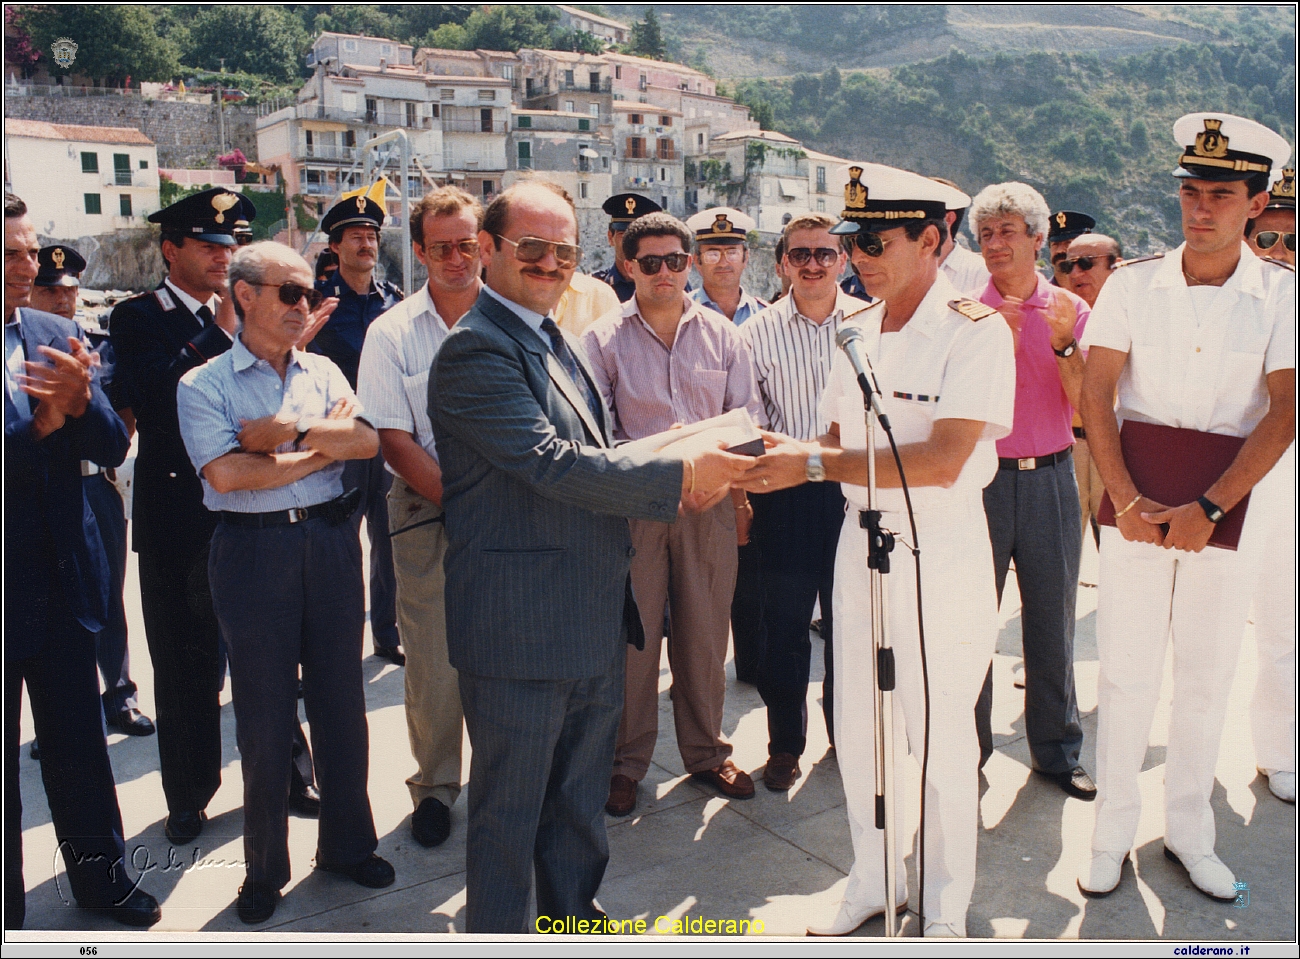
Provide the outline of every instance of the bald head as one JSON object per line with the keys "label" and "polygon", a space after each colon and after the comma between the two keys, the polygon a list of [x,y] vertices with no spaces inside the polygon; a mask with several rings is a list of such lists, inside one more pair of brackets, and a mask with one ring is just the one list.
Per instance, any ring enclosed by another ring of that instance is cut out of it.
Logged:
{"label": "bald head", "polygon": [[[1089,233],[1078,237],[1069,244],[1066,255],[1062,260],[1054,264],[1058,281],[1064,287],[1084,299],[1092,307],[1104,284],[1109,277],[1120,257],[1120,245],[1112,238],[1101,234]],[[1063,272],[1066,266],[1072,267],[1068,274]]]}

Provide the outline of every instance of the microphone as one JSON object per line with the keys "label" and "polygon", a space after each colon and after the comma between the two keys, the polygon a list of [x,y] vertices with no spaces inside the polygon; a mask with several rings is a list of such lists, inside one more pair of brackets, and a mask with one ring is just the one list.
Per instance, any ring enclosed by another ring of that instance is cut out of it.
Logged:
{"label": "microphone", "polygon": [[850,363],[856,374],[857,381],[865,396],[869,399],[873,391],[867,373],[870,368],[870,363],[862,346],[863,335],[857,327],[846,326],[839,331],[836,336],[836,346],[844,351]]}

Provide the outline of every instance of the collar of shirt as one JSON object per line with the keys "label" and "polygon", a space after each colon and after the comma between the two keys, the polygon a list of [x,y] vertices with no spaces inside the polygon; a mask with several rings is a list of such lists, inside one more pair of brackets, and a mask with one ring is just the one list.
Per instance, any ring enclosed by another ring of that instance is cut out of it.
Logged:
{"label": "collar of shirt", "polygon": [[[1262,262],[1243,241],[1241,245],[1239,264],[1221,288],[1229,288],[1262,300],[1266,295],[1262,272]],[[1166,254],[1158,265],[1150,287],[1188,287],[1182,268],[1183,254],[1187,246],[1185,242]]]}
{"label": "collar of shirt", "polygon": [[541,328],[543,322],[547,317],[526,308],[502,296],[490,287],[485,285],[483,290],[513,313],[531,329],[545,345],[548,351],[553,351],[553,346],[549,337]]}
{"label": "collar of shirt", "polygon": [[[1054,288],[1048,280],[1040,274],[1036,274],[1036,286],[1033,294],[1024,301],[1024,306],[1029,309],[1042,310],[1050,304],[1054,289],[1064,289],[1059,287]],[[997,309],[1005,302],[1005,298],[998,290],[993,280],[989,279],[984,295],[979,297],[980,302]]]}
{"label": "collar of shirt", "polygon": [[[735,319],[740,316],[742,312],[746,312],[745,318],[758,312],[764,308],[756,298],[745,291],[742,286],[740,296],[733,322],[743,322]],[[709,296],[702,285],[691,295],[698,304],[721,314],[725,317],[725,314]]]}
{"label": "collar of shirt", "polygon": [[[239,337],[234,337],[231,348],[233,368],[237,372],[241,372],[257,364],[267,362],[252,354]],[[305,365],[301,362],[299,350],[291,348],[289,364],[305,370]]]}
{"label": "collar of shirt", "polygon": [[837,323],[846,317],[868,307],[863,301],[843,291],[836,283],[836,298],[834,308],[824,321],[818,322],[802,314],[798,309],[796,304],[793,290],[783,298],[785,302],[784,316],[789,319],[799,319],[817,328],[828,322]]}
{"label": "collar of shirt", "polygon": [[[636,295],[621,304],[622,317],[627,318],[635,317],[650,334],[663,346],[663,341],[646,320],[640,312]],[[677,326],[677,332],[679,336],[687,324],[701,314],[701,305],[692,299],[689,295],[683,294],[683,311]]]}
{"label": "collar of shirt", "polygon": [[206,302],[199,301],[175,285],[169,278],[165,278],[164,283],[177,297],[180,301],[191,313],[197,317],[199,308],[206,305],[215,316],[217,296],[212,294]]}
{"label": "collar of shirt", "polygon": [[938,329],[949,311],[948,303],[960,295],[949,279],[942,273],[937,273],[935,280],[903,329],[931,338]]}

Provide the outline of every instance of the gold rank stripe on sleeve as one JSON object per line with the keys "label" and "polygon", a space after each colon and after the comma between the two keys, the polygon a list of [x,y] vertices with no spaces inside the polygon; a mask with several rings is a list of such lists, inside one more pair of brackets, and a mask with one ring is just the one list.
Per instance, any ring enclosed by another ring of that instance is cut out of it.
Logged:
{"label": "gold rank stripe on sleeve", "polygon": [[1141,257],[1137,257],[1118,261],[1115,265],[1115,269],[1126,266],[1160,259],[1164,257],[1166,253],[1162,252]]}
{"label": "gold rank stripe on sleeve", "polygon": [[997,313],[997,310],[976,300],[968,298],[960,298],[949,301],[949,307],[971,321],[977,321]]}
{"label": "gold rank stripe on sleeve", "polygon": [[1270,257],[1261,258],[1266,262],[1290,271],[1294,273],[1296,270],[1295,266],[1282,260]]}

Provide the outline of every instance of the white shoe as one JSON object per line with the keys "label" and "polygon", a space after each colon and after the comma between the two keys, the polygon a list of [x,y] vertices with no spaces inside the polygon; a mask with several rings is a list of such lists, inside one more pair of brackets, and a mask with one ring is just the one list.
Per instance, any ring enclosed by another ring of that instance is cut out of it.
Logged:
{"label": "white shoe", "polygon": [[1214,854],[1192,857],[1181,857],[1165,846],[1165,854],[1167,858],[1179,864],[1187,871],[1193,885],[1204,894],[1219,901],[1231,902],[1236,900],[1238,892],[1232,871]]}
{"label": "white shoe", "polygon": [[957,924],[950,924],[927,921],[923,933],[923,938],[966,938],[964,927],[959,929]]}
{"label": "white shoe", "polygon": [[1267,777],[1270,791],[1281,801],[1293,804],[1296,802],[1296,775],[1294,771],[1269,770],[1259,769],[1260,773]]}
{"label": "white shoe", "polygon": [[1086,896],[1096,898],[1106,896],[1115,891],[1121,881],[1123,864],[1129,859],[1129,852],[1118,853],[1094,850],[1086,872],[1080,874],[1077,880],[1078,889]]}
{"label": "white shoe", "polygon": [[[848,935],[869,921],[883,916],[885,911],[883,907],[856,908],[843,899],[834,918],[829,924],[808,926],[806,931],[808,936],[834,937]],[[905,900],[904,903],[896,907],[896,915],[903,915],[907,909],[907,904]]]}

